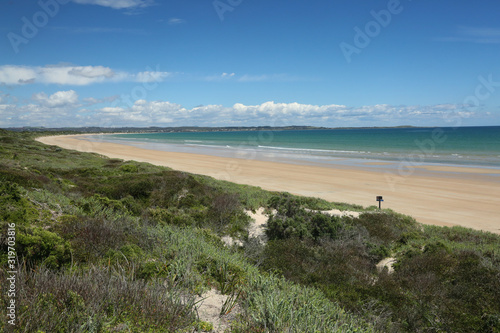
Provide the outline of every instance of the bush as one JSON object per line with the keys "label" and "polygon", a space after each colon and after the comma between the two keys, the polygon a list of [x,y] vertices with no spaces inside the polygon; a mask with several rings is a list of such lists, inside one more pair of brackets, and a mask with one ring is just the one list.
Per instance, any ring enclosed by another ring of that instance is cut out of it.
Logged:
{"label": "bush", "polygon": [[17,185],[17,184],[9,182],[0,183],[0,221],[7,221],[10,223],[14,223],[18,226],[25,225],[36,222],[40,214],[33,204],[26,199],[22,193],[22,188]]}
{"label": "bush", "polygon": [[416,222],[413,218],[400,214],[383,212],[383,213],[376,212],[374,213],[365,213],[360,215],[358,219],[354,219],[354,223],[362,225],[369,233],[371,237],[376,238],[386,244],[400,240],[404,235],[408,235],[410,233],[414,233],[418,234],[421,233]]}
{"label": "bush", "polygon": [[137,246],[143,249],[149,248],[149,239],[145,230],[126,218],[114,220],[99,218],[86,218],[82,219],[70,220],[60,226],[60,234],[70,242],[75,250],[75,256],[78,260],[87,261],[91,261],[95,258],[105,258],[108,254],[112,254],[111,250],[117,251],[124,246]]}
{"label": "bush", "polygon": [[[16,228],[16,254],[19,260],[25,260],[31,267],[43,262],[48,268],[54,269],[59,268],[65,264],[70,262],[71,258],[71,249],[70,244],[63,239],[58,235],[54,233],[36,226],[34,227],[22,227]],[[2,253],[7,253],[7,243],[1,243]]]}
{"label": "bush", "polygon": [[138,166],[134,164],[124,164],[126,165],[121,165],[120,168],[121,171],[127,173],[137,173],[139,170]]}
{"label": "bush", "polygon": [[266,235],[270,240],[283,239],[294,237],[301,239],[315,240],[316,241],[322,238],[329,238],[334,239],[337,235],[338,231],[342,228],[341,218],[335,216],[331,216],[319,213],[312,212],[308,212],[303,209],[296,209],[295,215],[291,216],[286,215],[291,213],[289,209],[279,211],[276,215],[270,216],[267,224]]}

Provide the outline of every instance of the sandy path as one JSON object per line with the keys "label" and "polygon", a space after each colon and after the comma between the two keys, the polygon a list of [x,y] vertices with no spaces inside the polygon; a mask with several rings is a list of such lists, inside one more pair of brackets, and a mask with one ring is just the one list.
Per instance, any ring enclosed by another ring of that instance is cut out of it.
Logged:
{"label": "sandy path", "polygon": [[269,190],[287,191],[295,194],[320,197],[330,201],[353,203],[365,206],[376,205],[375,196],[384,195],[383,207],[415,217],[419,222],[438,225],[459,225],[500,234],[500,170],[486,170],[481,168],[439,167],[422,166],[402,169],[403,173],[399,174],[397,169],[368,167],[364,168],[342,165],[314,166],[229,158],[183,153],[174,153],[144,149],[120,144],[88,141],[69,136],[52,136],[38,139],[44,143],[81,151],[94,152],[110,157],[146,162],[196,174],[202,174],[237,183],[253,185]]}

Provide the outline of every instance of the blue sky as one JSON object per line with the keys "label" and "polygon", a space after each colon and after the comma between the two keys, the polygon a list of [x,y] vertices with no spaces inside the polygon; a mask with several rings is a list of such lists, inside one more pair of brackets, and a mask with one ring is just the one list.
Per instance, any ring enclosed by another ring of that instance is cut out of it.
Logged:
{"label": "blue sky", "polygon": [[255,125],[384,126],[408,125],[425,126],[455,126],[500,125],[500,23],[498,16],[500,5],[497,0],[455,1],[407,0],[370,1],[194,0],[73,0],[9,1],[0,2],[0,127],[39,126],[51,127],[72,126],[251,126]]}

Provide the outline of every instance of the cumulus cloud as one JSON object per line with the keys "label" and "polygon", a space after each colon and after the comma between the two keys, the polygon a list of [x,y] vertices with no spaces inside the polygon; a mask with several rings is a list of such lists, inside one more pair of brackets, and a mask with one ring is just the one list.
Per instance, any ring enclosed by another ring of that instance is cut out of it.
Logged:
{"label": "cumulus cloud", "polygon": [[23,104],[19,103],[15,100],[7,104],[0,104],[0,119],[3,119],[2,126],[6,127],[37,126],[53,127],[68,126],[75,126],[76,122],[76,112],[80,106],[78,94],[72,90],[67,91],[58,91],[50,95],[43,92],[34,94],[29,102]]}
{"label": "cumulus cloud", "polygon": [[29,104],[20,104],[16,102],[6,102],[4,98],[0,100],[0,119],[11,126],[46,126],[50,127],[69,126],[105,126],[109,127],[132,126],[142,127],[155,126],[269,126],[292,125],[310,125],[331,127],[350,126],[390,126],[406,124],[432,124],[445,126],[447,119],[478,117],[484,116],[470,110],[466,105],[454,104],[398,106],[383,104],[354,107],[339,104],[317,105],[294,103],[279,103],[272,101],[254,105],[248,105],[237,103],[231,106],[215,105],[202,105],[190,108],[167,101],[150,101],[142,99],[123,104],[117,96],[99,99],[86,98],[80,103],[78,94],[73,90],[58,91],[50,95],[43,93],[34,94]]}
{"label": "cumulus cloud", "polygon": [[97,111],[101,113],[102,113],[118,115],[125,112],[126,111],[124,108],[118,107],[105,107]]}
{"label": "cumulus cloud", "polygon": [[122,71],[117,71],[108,67],[100,66],[83,66],[61,65],[50,65],[43,67],[32,67],[24,66],[4,65],[0,67],[0,84],[13,85],[21,85],[38,83],[66,85],[78,85],[80,86],[98,83],[127,81],[138,82],[160,82],[172,74],[168,72],[156,71],[147,71],[136,73],[129,73]]}
{"label": "cumulus cloud", "polygon": [[114,76],[116,74],[110,68],[101,66],[82,66],[78,67],[75,67],[71,68],[68,72],[69,75],[71,75],[89,78],[94,78],[101,77],[110,78]]}
{"label": "cumulus cloud", "polygon": [[34,82],[35,79],[37,75],[36,69],[24,66],[19,66],[5,65],[0,67],[0,83],[13,85],[30,83]]}
{"label": "cumulus cloud", "polygon": [[149,0],[73,0],[74,3],[81,4],[100,5],[98,6],[109,7],[115,9],[127,9],[140,8],[147,7],[153,4],[153,1]]}
{"label": "cumulus cloud", "polygon": [[122,80],[126,77],[126,73],[118,73],[107,67],[99,66],[50,66],[52,67],[38,68],[39,80],[44,83],[70,85],[87,85],[106,81],[115,80],[117,81]]}
{"label": "cumulus cloud", "polygon": [[71,85],[87,85],[93,83],[102,82],[111,79],[119,79],[123,77],[123,74],[117,73],[107,67],[99,66],[67,66],[63,65],[59,66],[33,67],[5,65],[0,67],[0,83],[11,85],[41,83]]}
{"label": "cumulus cloud", "polygon": [[61,107],[74,106],[78,101],[78,94],[73,90],[68,91],[60,91],[48,96],[44,93],[39,93],[34,95],[32,99],[37,102],[41,105],[51,108]]}
{"label": "cumulus cloud", "polygon": [[210,126],[239,126],[284,124],[330,126],[356,126],[391,125],[424,120],[443,119],[448,114],[452,113],[456,116],[467,117],[474,115],[474,113],[466,110],[460,105],[412,106],[395,106],[383,104],[370,106],[350,107],[343,105],[314,105],[295,103],[278,103],[271,101],[256,105],[246,105],[237,103],[230,107],[219,105],[213,105],[199,106],[189,109],[178,104],[161,101],[154,101],[138,100],[132,106],[123,108],[105,108],[97,110],[96,117],[113,115],[117,125],[134,125],[128,121],[134,120],[136,126],[182,126],[187,125]]}
{"label": "cumulus cloud", "polygon": [[182,77],[197,81],[201,80],[203,81],[218,82],[232,81],[244,83],[247,82],[262,82],[267,81],[276,82],[295,81],[298,79],[284,74],[238,75],[233,72],[225,72],[208,76],[195,76],[183,73],[177,73],[164,71],[160,70],[159,65],[155,68],[147,67],[145,71],[133,73],[114,69],[104,66],[79,66],[67,64],[60,64],[58,65],[34,66],[4,65],[0,65],[0,85],[52,84],[67,85],[76,85],[81,86],[99,83],[126,82],[137,82],[141,83],[156,82],[164,82],[167,78],[178,77]]}

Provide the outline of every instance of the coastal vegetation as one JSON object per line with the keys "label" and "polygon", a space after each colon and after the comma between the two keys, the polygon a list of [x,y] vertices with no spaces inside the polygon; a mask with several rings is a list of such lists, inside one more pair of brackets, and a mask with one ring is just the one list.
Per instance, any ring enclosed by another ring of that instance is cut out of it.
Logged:
{"label": "coastal vegetation", "polygon": [[[220,315],[231,316],[229,332],[500,332],[500,236],[459,227],[449,228],[421,225],[411,218],[392,211],[302,197],[227,182],[144,163],[126,161],[44,145],[34,140],[41,133],[0,131],[0,252],[1,308],[6,309],[13,298],[16,304],[15,327],[3,309],[0,330],[16,332],[179,332],[210,331],[214,326],[198,316],[199,296],[212,289],[227,296]],[[246,211],[255,211],[264,206],[269,217],[266,227],[266,243],[253,239],[248,231],[251,220]],[[337,217],[322,213],[330,208],[360,212],[359,217]],[[10,297],[7,280],[16,270],[15,297]],[[242,245],[227,246],[222,237],[238,239]],[[388,257],[395,263],[391,267],[376,265]],[[15,230],[15,245],[9,244],[11,230]],[[11,266],[11,250],[15,250],[15,270]]]}

